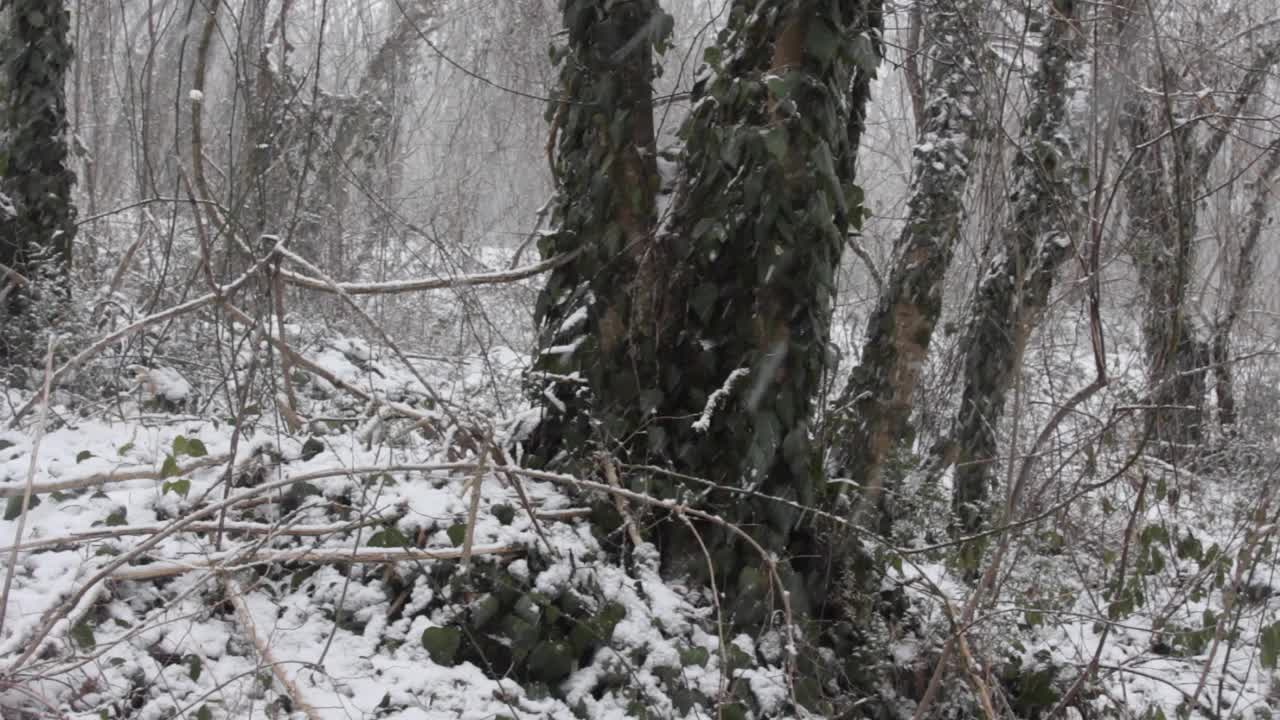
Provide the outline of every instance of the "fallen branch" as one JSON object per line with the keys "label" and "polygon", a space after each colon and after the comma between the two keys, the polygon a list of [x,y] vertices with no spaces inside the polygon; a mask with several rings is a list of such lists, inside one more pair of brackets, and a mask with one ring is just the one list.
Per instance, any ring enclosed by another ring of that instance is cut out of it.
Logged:
{"label": "fallen branch", "polygon": [[[380,524],[388,521],[388,516],[378,516],[362,522],[315,525],[281,526],[276,524],[228,521],[220,527],[226,532],[250,535],[273,535],[303,537],[318,537],[350,531],[362,527]],[[167,529],[169,523],[158,524],[109,527],[27,542],[15,547],[19,551],[26,552],[76,546],[83,543],[131,536],[152,535]],[[216,532],[220,529],[219,523],[210,521],[194,523],[186,527],[184,531],[193,533]],[[14,546],[0,547],[0,553],[14,551]]]}
{"label": "fallen branch", "polygon": [[[147,466],[124,467],[80,477],[34,484],[30,485],[32,494],[43,494],[96,487],[114,483],[138,480],[160,480],[166,477],[160,470]],[[179,477],[203,468],[218,465],[229,460],[229,454],[199,458],[192,462],[178,468],[177,475],[170,473],[167,477]],[[0,498],[8,498],[22,495],[26,488],[13,484],[2,484],[0,488]]]}
{"label": "fallen branch", "polygon": [[[144,580],[181,575],[193,571],[216,569],[228,569],[267,564],[300,562],[325,564],[333,563],[380,564],[461,559],[464,551],[452,548],[439,550],[366,548],[335,548],[331,549],[304,549],[261,552],[246,554],[241,550],[214,554],[189,563],[158,563],[115,570],[110,577],[114,580]],[[522,550],[514,545],[472,547],[470,553],[472,557],[480,555],[510,555],[518,553]],[[223,566],[232,562],[232,568]]]}
{"label": "fallen branch", "polygon": [[271,651],[270,645],[258,632],[240,584],[233,578],[227,577],[225,582],[228,598],[235,609],[241,625],[254,646],[264,665],[269,666],[273,674],[291,700],[293,710],[300,712],[310,720],[319,720],[320,714],[306,701],[299,688],[288,676],[282,664],[276,661]]}

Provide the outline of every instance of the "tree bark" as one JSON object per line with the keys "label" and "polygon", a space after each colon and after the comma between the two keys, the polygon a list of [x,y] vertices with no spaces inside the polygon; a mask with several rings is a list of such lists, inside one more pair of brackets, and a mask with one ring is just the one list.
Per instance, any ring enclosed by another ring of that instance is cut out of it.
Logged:
{"label": "tree bark", "polygon": [[1232,95],[1232,104],[1202,146],[1195,142],[1195,124],[1180,123],[1176,117],[1174,72],[1166,65],[1158,43],[1156,84],[1163,88],[1158,108],[1137,98],[1128,104],[1124,122],[1136,159],[1124,185],[1129,206],[1133,256],[1145,302],[1143,330],[1151,391],[1150,403],[1155,417],[1153,443],[1157,452],[1169,462],[1192,461],[1204,442],[1204,410],[1208,368],[1214,352],[1214,339],[1204,340],[1190,314],[1190,287],[1194,277],[1198,223],[1198,188],[1206,182],[1211,167],[1240,115],[1263,87],[1272,67],[1280,60],[1280,39],[1263,46]]}
{"label": "tree bark", "polygon": [[70,16],[63,2],[40,0],[14,0],[6,13],[11,25],[0,41],[7,93],[3,115],[8,136],[0,194],[6,202],[0,202],[0,264],[25,276],[30,282],[11,290],[0,312],[7,324],[0,336],[0,359],[19,357],[28,333],[19,331],[18,319],[30,311],[34,300],[54,302],[68,293],[76,212],[71,195],[76,175],[68,168],[66,76],[74,56],[70,42]]}
{"label": "tree bark", "polygon": [[1068,112],[1072,94],[1070,75],[1081,59],[1084,46],[1079,22],[1081,3],[1077,0],[1052,0],[1045,22],[1038,69],[1032,81],[1032,98],[1023,127],[1021,146],[1014,160],[1009,216],[1000,235],[1000,249],[983,270],[970,321],[962,341],[964,384],[959,410],[950,440],[953,447],[947,458],[956,462],[952,501],[961,532],[974,533],[984,524],[997,451],[997,434],[1007,393],[1021,365],[1028,339],[1046,308],[1058,269],[1067,258],[1084,225],[1082,169],[1075,156]]}
{"label": "tree bark", "polygon": [[574,259],[553,271],[537,302],[536,317],[541,332],[540,346],[529,381],[532,398],[541,405],[541,417],[524,447],[536,465],[550,463],[563,451],[582,453],[595,442],[612,451],[616,444],[631,445],[643,431],[644,413],[658,406],[656,398],[646,390],[656,387],[657,353],[642,339],[649,326],[632,318],[646,309],[645,287],[633,283],[647,254],[655,252],[656,200],[659,181],[653,119],[653,48],[666,42],[670,24],[654,0],[571,0],[562,7],[568,42],[557,59],[561,66],[559,100],[552,108],[552,137],[549,146],[557,188],[551,211],[555,230],[538,242],[544,257],[574,252]]}
{"label": "tree bark", "polygon": [[[660,476],[627,479],[664,498],[686,498],[750,532],[763,548],[794,557],[786,572],[798,613],[812,607],[825,591],[827,556],[807,518],[790,506],[742,490],[816,505],[825,486],[807,425],[827,356],[833,280],[851,219],[862,212],[860,192],[853,184],[854,144],[879,58],[880,3],[870,0],[734,0],[728,26],[707,54],[708,65],[695,84],[670,220],[658,231],[651,203],[657,180],[651,156],[618,152],[609,140],[640,149],[652,130],[647,76],[634,56],[621,68],[588,53],[583,38],[612,38],[608,26],[588,32],[571,21],[585,4],[597,25],[640,3],[616,3],[608,13],[589,3],[569,3],[566,20],[574,64],[562,76],[566,101],[555,109],[558,231],[544,242],[544,254],[580,251],[584,254],[552,276],[538,306],[545,336],[532,380],[545,416],[526,445],[540,460],[600,447],[630,460],[646,460],[712,481],[713,489]],[[701,538],[711,551],[719,587],[738,588],[732,613],[737,624],[754,623],[767,613],[767,584],[753,550],[722,528],[702,527]],[[687,552],[690,539],[680,523],[671,523],[660,535],[664,560],[671,571],[705,578],[708,562]],[[608,105],[591,103],[604,87],[621,94]]]}
{"label": "tree bark", "polygon": [[1280,170],[1280,139],[1269,144],[1255,183],[1248,216],[1235,261],[1227,272],[1225,282],[1230,284],[1231,290],[1224,312],[1215,323],[1212,336],[1212,362],[1217,400],[1219,424],[1224,434],[1229,437],[1235,434],[1237,414],[1233,372],[1234,364],[1231,354],[1232,342],[1236,324],[1243,313],[1256,281],[1258,254],[1258,244],[1262,230],[1271,214],[1272,182]]}
{"label": "tree bark", "polygon": [[895,247],[896,262],[866,328],[861,362],[851,373],[832,416],[830,468],[837,475],[853,478],[864,490],[863,507],[875,507],[883,501],[884,469],[896,445],[910,443],[909,418],[915,391],[933,333],[941,313],[943,281],[949,268],[965,217],[963,198],[971,178],[971,164],[982,122],[978,96],[978,42],[973,24],[985,5],[975,0],[928,3],[922,14],[925,31],[933,40],[934,58],[929,68],[919,142],[914,151],[913,179],[908,218]]}

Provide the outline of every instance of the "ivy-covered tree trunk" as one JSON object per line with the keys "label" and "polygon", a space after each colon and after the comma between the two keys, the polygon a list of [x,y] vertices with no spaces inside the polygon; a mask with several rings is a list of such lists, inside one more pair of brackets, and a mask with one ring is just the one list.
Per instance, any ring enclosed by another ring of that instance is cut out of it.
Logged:
{"label": "ivy-covered tree trunk", "polygon": [[74,54],[69,39],[70,15],[63,3],[44,0],[13,0],[6,13],[10,25],[0,37],[4,74],[4,144],[0,148],[0,167],[4,168],[0,188],[0,291],[8,296],[0,306],[5,328],[0,334],[0,358],[18,357],[27,333],[17,331],[35,300],[55,301],[69,292],[68,277],[71,262],[76,213],[71,194],[76,177],[68,166],[68,121],[64,84]]}
{"label": "ivy-covered tree trunk", "polygon": [[[695,84],[670,220],[658,231],[653,199],[658,182],[652,149],[648,46],[663,43],[668,22],[652,2],[566,2],[567,49],[561,79],[564,101],[554,112],[558,180],[557,231],[544,239],[543,254],[579,253],[551,276],[538,305],[543,344],[531,379],[545,415],[526,445],[541,460],[594,448],[665,465],[735,492],[720,492],[660,475],[627,478],[660,497],[685,497],[747,530],[765,548],[798,556],[788,571],[799,612],[828,577],[816,536],[797,511],[743,490],[815,505],[824,486],[808,423],[827,357],[833,278],[851,220],[862,212],[860,191],[853,183],[855,139],[879,58],[880,5],[873,0],[734,0],[726,28],[705,56],[707,65]],[[755,551],[714,527],[699,530],[713,557],[720,587],[738,587],[735,623],[756,622],[767,612],[768,584]],[[660,538],[667,566],[704,576],[708,562],[687,552],[694,540],[673,522]]]}
{"label": "ivy-covered tree trunk", "polygon": [[971,177],[971,166],[981,122],[978,96],[978,34],[974,26],[986,5],[976,0],[932,1],[924,2],[923,17],[926,33],[933,41],[919,141],[915,148],[909,214],[895,248],[895,263],[866,328],[861,360],[850,375],[832,414],[830,467],[835,474],[854,479],[864,490],[864,507],[875,507],[883,501],[884,468],[896,447],[910,444],[909,419],[913,396],[941,310],[943,285],[965,218],[963,199]]}
{"label": "ivy-covered tree trunk", "polygon": [[1000,249],[985,267],[962,345],[964,384],[960,406],[950,441],[953,447],[946,459],[956,463],[952,502],[962,531],[974,532],[983,524],[997,455],[996,431],[999,426],[1006,395],[1021,364],[1027,342],[1046,307],[1057,271],[1069,256],[1074,239],[1083,228],[1083,169],[1075,158],[1068,112],[1072,94],[1071,79],[1083,53],[1079,0],[1052,0],[1041,26],[1044,30],[1037,69],[1031,85],[1031,102],[1023,126],[1019,151],[1014,160],[1009,216],[1001,233]]}
{"label": "ivy-covered tree trunk", "polygon": [[659,182],[653,118],[654,48],[664,49],[673,20],[652,0],[565,0],[562,7],[567,41],[553,59],[561,66],[559,100],[550,110],[552,130],[550,149],[557,190],[552,206],[553,231],[539,241],[543,256],[572,255],[572,259],[552,272],[537,302],[536,313],[541,335],[539,352],[529,378],[533,396],[541,408],[541,418],[524,445],[535,463],[550,463],[563,452],[573,456],[602,449],[626,456],[628,448],[645,446],[645,414],[658,406],[653,392],[660,353],[646,337],[654,328],[644,317],[652,311],[655,286],[642,281],[640,266],[655,251],[656,200]]}
{"label": "ivy-covered tree trunk", "polygon": [[[833,278],[852,219],[862,214],[861,191],[854,183],[850,123],[859,122],[879,57],[880,4],[863,0],[747,1],[733,3],[728,26],[708,58],[708,72],[695,87],[694,109],[683,130],[682,179],[670,227],[662,239],[675,261],[674,295],[683,298],[676,323],[665,329],[676,339],[662,369],[664,450],[680,469],[724,486],[790,500],[805,506],[820,505],[825,480],[808,421],[827,361]],[[783,574],[791,575],[793,603],[803,611],[824,601],[828,552],[800,512],[783,503],[733,492],[708,496],[710,507],[751,532],[764,548],[793,558]],[[760,562],[750,547],[712,532],[713,558],[722,587],[737,585],[737,618],[750,623],[767,611],[762,573],[745,572]]]}

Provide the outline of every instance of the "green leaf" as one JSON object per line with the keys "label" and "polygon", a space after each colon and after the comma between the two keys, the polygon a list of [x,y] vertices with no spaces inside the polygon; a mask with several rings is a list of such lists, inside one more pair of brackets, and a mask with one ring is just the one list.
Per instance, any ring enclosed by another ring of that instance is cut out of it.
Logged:
{"label": "green leaf", "polygon": [[196,720],[212,720],[212,714],[208,705],[202,705],[196,713]]}
{"label": "green leaf", "polygon": [[467,525],[463,522],[452,526],[447,530],[447,534],[451,542],[456,546],[462,545],[466,537]]}
{"label": "green leaf", "polygon": [[70,629],[69,635],[82,650],[88,651],[93,649],[96,645],[96,639],[92,629],[86,620],[82,620]]}
{"label": "green leaf", "polygon": [[462,635],[459,629],[451,627],[431,627],[423,631],[421,642],[434,663],[445,666],[454,666],[455,658],[461,644]]}
{"label": "green leaf", "polygon": [[202,671],[202,662],[200,657],[194,654],[192,654],[187,656],[186,660],[188,668],[189,675],[192,681],[198,681]]}
{"label": "green leaf", "polygon": [[368,544],[371,547],[390,548],[399,548],[408,546],[408,540],[395,526],[390,526],[376,533],[369,539]]}
{"label": "green leaf", "polygon": [[1280,620],[1262,629],[1260,637],[1261,665],[1267,669],[1275,669],[1280,659]]}
{"label": "green leaf", "polygon": [[76,455],[76,463],[78,464],[84,461],[94,457],[94,455],[91,451],[83,450]]}
{"label": "green leaf", "polygon": [[161,473],[161,479],[180,476],[181,472],[173,455],[166,455],[166,458],[162,466]]}
{"label": "green leaf", "polygon": [[693,665],[701,667],[705,666],[710,656],[709,651],[705,648],[699,645],[680,651],[680,657],[682,665],[686,667]]}
{"label": "green leaf", "polygon": [[781,161],[785,159],[788,149],[788,136],[785,128],[780,126],[771,128],[763,133],[763,137],[766,149],[776,160]]}
{"label": "green leaf", "polygon": [[875,50],[873,42],[868,35],[863,34],[854,38],[852,42],[852,50],[853,60],[860,70],[873,77],[876,75],[880,60]]}
{"label": "green leaf", "polygon": [[188,496],[191,487],[191,483],[189,479],[181,479],[173,481],[167,481],[162,484],[162,495],[172,491],[184,498]]}
{"label": "green leaf", "polygon": [[839,45],[839,36],[830,25],[828,21],[820,17],[815,17],[809,26],[806,41],[806,48],[807,52],[822,63],[830,62],[835,55]]}
{"label": "green leaf", "polygon": [[196,458],[204,457],[208,455],[207,449],[203,442],[197,438],[193,438],[188,440],[187,454],[191,457]]}
{"label": "green leaf", "polygon": [[127,525],[127,510],[124,508],[119,508],[107,516],[104,524],[108,527],[115,527]]}
{"label": "green leaf", "polygon": [[498,504],[491,507],[491,511],[495,518],[504,526],[509,525],[513,522],[515,515],[515,510],[511,505],[505,504]]}
{"label": "green leaf", "polygon": [[778,100],[782,100],[788,98],[797,83],[799,77],[799,73],[791,72],[787,72],[781,75],[770,75],[766,78],[765,83],[771,95]]}
{"label": "green leaf", "polygon": [[[4,515],[4,520],[9,521],[17,519],[22,513],[23,500],[22,496],[12,496],[7,500]],[[32,494],[28,504],[28,510],[32,509],[39,505],[40,501],[38,495]]]}
{"label": "green leaf", "polygon": [[132,450],[135,446],[133,442],[128,442],[120,447],[117,451],[117,455],[122,457]]}
{"label": "green leaf", "polygon": [[304,462],[309,461],[324,451],[325,447],[324,442],[313,436],[305,441],[301,449],[301,457]]}
{"label": "green leaf", "polygon": [[180,434],[179,436],[175,437],[172,443],[172,455],[175,457],[179,457],[188,453],[188,439]]}

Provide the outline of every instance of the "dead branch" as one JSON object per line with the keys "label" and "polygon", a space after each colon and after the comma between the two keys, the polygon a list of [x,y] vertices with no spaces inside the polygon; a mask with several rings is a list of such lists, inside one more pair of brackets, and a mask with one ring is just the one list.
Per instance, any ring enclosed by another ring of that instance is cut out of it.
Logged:
{"label": "dead branch", "polygon": [[226,593],[240,620],[241,625],[251,641],[264,664],[270,667],[272,672],[292,702],[293,709],[302,713],[310,720],[318,720],[321,716],[306,700],[297,685],[289,677],[282,664],[276,661],[271,651],[270,644],[259,634],[251,612],[244,598],[244,593],[239,583],[234,578],[228,577],[225,580]]}
{"label": "dead branch", "polygon": [[[132,466],[92,474],[85,476],[41,483],[33,483],[29,485],[33,494],[44,494],[97,487],[110,484],[138,480],[160,480],[166,478],[162,471],[150,466]],[[224,454],[199,458],[185,465],[179,467],[176,475],[171,473],[168,477],[181,477],[200,469],[220,464],[229,460],[230,456]],[[0,498],[8,498],[22,495],[25,489],[15,484],[0,485]]]}
{"label": "dead branch", "polygon": [[333,294],[345,293],[352,295],[386,294],[510,283],[532,277],[560,267],[576,257],[578,250],[556,256],[535,264],[512,270],[442,278],[404,280],[379,283],[328,283],[314,277],[287,270],[281,270],[281,277],[290,284]]}
{"label": "dead branch", "polygon": [[[462,559],[464,550],[454,548],[433,550],[404,548],[398,549],[367,548],[304,549],[261,552],[246,554],[241,550],[213,554],[188,563],[160,563],[119,569],[110,574],[113,580],[144,580],[181,575],[193,571],[217,569],[228,569],[227,564],[237,568],[255,565],[286,563],[336,563],[379,564]],[[471,555],[512,555],[522,551],[519,547],[508,545],[480,546],[471,548]]]}

